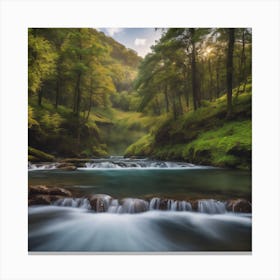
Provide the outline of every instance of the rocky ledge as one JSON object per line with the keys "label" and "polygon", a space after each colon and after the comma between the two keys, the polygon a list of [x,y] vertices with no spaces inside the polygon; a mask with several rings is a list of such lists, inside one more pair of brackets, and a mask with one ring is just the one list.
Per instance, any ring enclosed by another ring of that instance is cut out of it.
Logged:
{"label": "rocky ledge", "polygon": [[190,211],[214,214],[229,212],[244,213],[251,213],[252,209],[251,203],[247,200],[241,198],[224,201],[220,201],[212,199],[200,199],[185,201],[180,201],[164,198],[157,198],[157,197],[147,200],[135,198],[124,198],[119,200],[105,194],[96,194],[82,197],[66,189],[65,188],[41,185],[37,185],[35,186],[29,186],[28,195],[28,205],[51,205],[77,207],[84,208],[98,212],[127,213],[138,213],[150,210],[161,210],[166,211],[170,210],[175,211]]}

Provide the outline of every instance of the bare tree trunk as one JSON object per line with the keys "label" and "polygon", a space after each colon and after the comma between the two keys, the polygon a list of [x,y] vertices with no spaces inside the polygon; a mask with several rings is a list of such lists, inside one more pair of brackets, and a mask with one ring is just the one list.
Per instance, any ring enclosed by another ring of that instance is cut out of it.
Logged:
{"label": "bare tree trunk", "polygon": [[234,46],[234,42],[235,38],[234,37],[235,33],[235,29],[233,28],[229,28],[228,31],[228,43],[227,62],[227,117],[230,118],[232,114],[232,89],[233,71],[233,58]]}

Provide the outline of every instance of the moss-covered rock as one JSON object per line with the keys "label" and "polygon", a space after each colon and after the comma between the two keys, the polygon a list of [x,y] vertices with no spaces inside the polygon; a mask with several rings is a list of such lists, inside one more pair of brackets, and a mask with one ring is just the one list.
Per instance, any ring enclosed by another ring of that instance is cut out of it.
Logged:
{"label": "moss-covered rock", "polygon": [[54,156],[37,149],[33,148],[29,146],[28,149],[28,160],[34,162],[45,162],[43,161],[49,162],[54,161],[55,157]]}

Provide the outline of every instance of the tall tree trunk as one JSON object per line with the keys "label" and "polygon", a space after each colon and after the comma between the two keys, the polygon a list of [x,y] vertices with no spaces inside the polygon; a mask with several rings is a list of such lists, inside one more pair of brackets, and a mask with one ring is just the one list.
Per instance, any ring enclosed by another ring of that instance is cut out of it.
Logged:
{"label": "tall tree trunk", "polygon": [[41,108],[42,104],[42,100],[43,92],[42,88],[41,88],[38,93],[38,104]]}
{"label": "tall tree trunk", "polygon": [[78,116],[80,109],[80,100],[81,96],[80,91],[81,73],[78,73],[76,83],[75,90],[74,101],[73,112]]}
{"label": "tall tree trunk", "polygon": [[195,30],[194,28],[190,28],[191,38],[192,49],[191,58],[191,62],[192,80],[192,84],[193,102],[194,109],[195,111],[198,107],[198,98],[197,89],[196,72],[196,53],[194,35],[195,37]]}
{"label": "tall tree trunk", "polygon": [[184,95],[187,107],[189,110],[189,95],[188,88],[187,73],[187,68],[185,65],[185,68],[183,72],[184,80],[184,85],[183,83],[184,89]]}
{"label": "tall tree trunk", "polygon": [[219,70],[220,72],[219,65],[219,60],[218,58],[216,69],[216,98],[219,98],[220,90],[220,79]]}
{"label": "tall tree trunk", "polygon": [[212,90],[213,92],[213,81],[212,70],[211,61],[212,60],[208,59],[208,67],[210,78],[210,83],[209,96],[209,100],[212,101],[213,97]]}
{"label": "tall tree trunk", "polygon": [[176,103],[176,97],[173,91],[172,90],[171,88],[172,94],[172,108],[174,119],[176,120],[178,116],[177,112]]}
{"label": "tall tree trunk", "polygon": [[60,83],[59,78],[58,76],[56,83],[56,95],[55,104],[55,108],[57,108],[59,103],[60,89]]}
{"label": "tall tree trunk", "polygon": [[81,74],[78,75],[77,88],[77,96],[76,107],[77,105],[76,109],[76,113],[78,117],[80,112],[81,94],[80,84],[81,82]]}
{"label": "tall tree trunk", "polygon": [[242,33],[242,48],[240,57],[240,61],[239,78],[239,82],[237,92],[237,97],[238,97],[240,89],[241,83],[244,82],[245,84],[245,78],[246,80],[245,73],[245,28]]}
{"label": "tall tree trunk", "polygon": [[93,89],[93,81],[91,77],[90,88],[90,94],[89,105],[87,114],[86,118],[86,122],[88,121],[90,113],[92,107],[92,103]]}
{"label": "tall tree trunk", "polygon": [[189,110],[189,105],[190,107],[189,102],[189,93],[188,88],[186,82],[184,83],[185,91],[185,95],[184,93],[186,105]]}
{"label": "tall tree trunk", "polygon": [[161,113],[160,106],[157,96],[156,96],[154,104],[154,111],[156,115],[160,115]]}
{"label": "tall tree trunk", "polygon": [[183,113],[183,107],[181,97],[181,95],[178,95],[178,106],[179,106],[178,110],[180,115],[184,114]]}
{"label": "tall tree trunk", "polygon": [[242,79],[244,83],[243,92],[245,91],[247,79],[246,74],[246,63],[245,46],[245,29],[243,30],[242,39],[242,57],[241,55],[242,63]]}
{"label": "tall tree trunk", "polygon": [[234,37],[235,33],[235,29],[233,28],[229,28],[228,31],[228,42],[227,61],[227,117],[230,118],[232,114],[232,89],[233,71],[233,58],[234,46],[234,42],[235,38]]}
{"label": "tall tree trunk", "polygon": [[168,88],[166,84],[164,90],[165,104],[166,108],[166,112],[169,113],[170,109],[169,110],[169,105],[168,92]]}

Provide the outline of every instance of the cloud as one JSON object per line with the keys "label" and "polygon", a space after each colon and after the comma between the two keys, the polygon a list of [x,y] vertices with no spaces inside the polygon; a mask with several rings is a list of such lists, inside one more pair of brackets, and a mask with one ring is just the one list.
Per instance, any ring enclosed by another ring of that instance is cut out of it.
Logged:
{"label": "cloud", "polygon": [[135,45],[138,46],[145,46],[146,44],[147,39],[145,38],[136,38],[134,42]]}
{"label": "cloud", "polygon": [[106,28],[106,30],[109,35],[110,36],[114,36],[114,34],[121,32],[123,29],[124,28]]}

